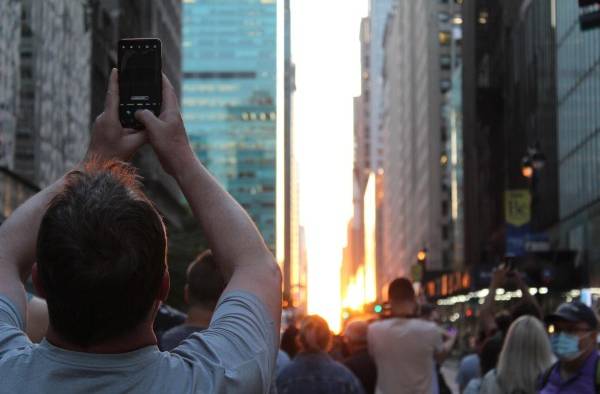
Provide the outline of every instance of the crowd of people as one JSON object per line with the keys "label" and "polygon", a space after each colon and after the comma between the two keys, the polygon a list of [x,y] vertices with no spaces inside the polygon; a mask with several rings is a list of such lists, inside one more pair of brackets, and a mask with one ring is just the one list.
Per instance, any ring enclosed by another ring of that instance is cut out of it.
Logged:
{"label": "crowd of people", "polygon": [[[281,335],[281,272],[257,229],[242,207],[221,187],[198,160],[190,147],[173,88],[163,76],[163,108],[159,117],[144,109],[134,116],[145,126],[143,130],[123,129],[118,118],[119,102],[117,72],[112,70],[104,112],[95,122],[87,155],[81,164],[23,204],[0,227],[0,392],[121,393],[357,393],[442,394],[451,393],[440,366],[450,356],[457,340],[456,330],[441,326],[435,306],[421,302],[410,279],[396,278],[388,287],[389,313],[378,319],[351,321],[344,329],[343,335],[334,336],[323,317],[311,315],[285,327]],[[501,265],[493,275],[490,291],[479,312],[476,333],[472,339],[474,352],[462,358],[456,379],[460,392],[469,394],[600,393],[600,366],[597,348],[598,319],[593,309],[578,301],[562,304],[546,318],[519,273]],[[171,285],[166,257],[167,237],[162,217],[142,190],[137,172],[127,161],[146,143],[152,147],[163,167],[178,183],[210,246],[187,268],[184,295],[188,307],[185,315],[165,305]],[[506,309],[494,301],[497,289],[511,287],[521,290],[522,300]],[[26,293],[23,283],[31,277],[37,296]]]}

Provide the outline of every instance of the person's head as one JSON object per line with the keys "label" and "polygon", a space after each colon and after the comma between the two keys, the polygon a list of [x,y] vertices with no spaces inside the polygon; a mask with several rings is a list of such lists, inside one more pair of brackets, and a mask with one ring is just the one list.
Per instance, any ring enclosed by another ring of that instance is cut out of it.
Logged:
{"label": "person's head", "polygon": [[[498,312],[495,316],[495,322],[498,329],[502,335],[504,337],[505,337],[508,331],[510,326],[513,321],[510,312],[509,312],[505,310]],[[496,333],[488,333],[488,335],[493,335]]]}
{"label": "person's head", "polygon": [[312,315],[304,318],[301,323],[298,337],[299,339],[300,349],[305,352],[315,353],[316,352],[327,352],[331,345],[331,339],[332,335],[329,329],[327,322],[321,317],[317,315]]}
{"label": "person's head", "polygon": [[578,301],[561,304],[554,313],[547,318],[547,323],[554,325],[554,333],[551,338],[552,349],[562,363],[577,363],[586,358],[596,349],[597,344],[598,320],[596,315],[593,310],[584,304]]}
{"label": "person's head", "polygon": [[295,324],[290,324],[285,330],[282,335],[281,342],[281,349],[286,352],[289,356],[291,358],[295,357],[299,350],[298,337],[299,331]]}
{"label": "person's head", "polygon": [[184,290],[184,299],[188,305],[210,311],[214,311],[217,303],[226,286],[225,280],[215,261],[211,251],[208,250],[198,255],[196,259],[188,266],[186,274],[186,282]]}
{"label": "person's head", "polygon": [[169,289],[169,279],[166,261],[166,233],[162,217],[141,190],[141,185],[133,167],[117,161],[90,160],[82,170],[74,170],[66,176],[64,188],[51,200],[41,222],[37,242],[37,263],[34,267],[33,278],[36,289],[46,297],[51,328],[63,341],[85,348],[121,338],[146,323],[150,328],[160,301],[166,299]]}
{"label": "person's head", "polygon": [[349,324],[344,331],[344,339],[347,345],[350,354],[352,354],[367,348],[367,339],[368,323],[364,321],[354,321]]}
{"label": "person's head", "polygon": [[439,313],[434,305],[430,303],[425,303],[420,305],[420,315],[423,319],[434,322],[438,322],[440,321],[440,317]]}
{"label": "person's head", "polygon": [[488,372],[496,367],[501,350],[503,341],[501,335],[495,335],[486,339],[485,338],[479,353],[480,358],[481,376],[484,376]]}
{"label": "person's head", "polygon": [[397,278],[391,282],[388,288],[388,298],[393,312],[397,313],[399,309],[403,309],[402,313],[416,313],[417,305],[415,291],[411,281],[406,278]]}
{"label": "person's head", "polygon": [[511,324],[498,360],[497,375],[499,386],[506,392],[535,392],[537,380],[541,374],[551,366],[553,361],[552,352],[547,334],[542,323],[537,318],[530,316],[522,316]]}
{"label": "person's head", "polygon": [[543,317],[539,308],[534,304],[530,302],[523,301],[518,303],[511,309],[510,313],[511,317],[511,321],[515,321],[522,316],[532,316],[542,321]]}

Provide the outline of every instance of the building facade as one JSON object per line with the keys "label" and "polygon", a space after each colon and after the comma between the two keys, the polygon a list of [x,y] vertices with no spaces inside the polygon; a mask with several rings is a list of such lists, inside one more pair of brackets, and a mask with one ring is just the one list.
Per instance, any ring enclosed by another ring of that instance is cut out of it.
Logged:
{"label": "building facade", "polygon": [[89,106],[80,104],[90,102],[90,62],[91,38],[85,2],[60,0],[40,1],[24,0],[22,4],[20,55],[20,98],[15,149],[15,168],[17,172],[41,187],[47,186],[75,165],[83,158],[89,139]]}
{"label": "building facade", "polygon": [[291,43],[292,25],[290,0],[285,0],[283,13],[284,35],[284,73],[283,77],[284,89],[283,117],[284,161],[284,201],[283,205],[284,213],[284,263],[283,267],[284,279],[284,300],[288,300],[288,304],[300,309],[301,314],[306,309],[306,268],[301,264],[300,247],[299,202],[299,189],[297,163],[295,151],[295,136],[293,122],[293,98],[295,90],[295,66],[292,58]]}
{"label": "building facade", "polygon": [[[545,234],[544,237],[556,238],[558,215],[558,165],[557,150],[555,61],[556,57],[553,1],[534,1],[515,0],[503,2],[474,1],[465,3],[463,10],[464,23],[463,58],[463,122],[465,242],[465,263],[468,268],[480,265],[494,266],[513,253],[507,246],[511,231],[505,213],[506,197],[512,191],[523,191],[532,197],[530,206],[525,206],[526,211],[531,213],[531,219],[527,224],[527,237],[531,234]],[[522,175],[522,164],[530,147],[537,147],[546,157],[545,166],[529,179]],[[525,236],[519,241],[524,245],[520,255],[525,253]],[[559,246],[552,241],[552,249]]]}
{"label": "building facade", "polygon": [[16,0],[0,2],[0,167],[12,169],[14,165],[14,153],[18,112],[19,108],[19,86],[20,52],[19,52],[21,33],[20,25],[21,21],[21,2]]}
{"label": "building facade", "polygon": [[383,145],[382,124],[383,102],[383,72],[385,57],[384,47],[383,44],[386,24],[393,5],[396,0],[370,0],[369,20],[368,61],[366,65],[368,66],[367,74],[370,93],[368,127],[370,132],[369,155],[370,166],[371,170],[376,171],[383,168]]}
{"label": "building facade", "polygon": [[274,1],[227,1],[212,0],[194,3],[185,3],[183,13],[183,93],[182,108],[190,141],[195,152],[211,172],[248,212],[257,225],[271,250],[275,252],[276,106],[276,5]]}
{"label": "building facade", "polygon": [[411,2],[398,2],[388,21],[385,33],[384,46],[386,55],[384,70],[384,111],[383,115],[384,161],[383,199],[384,227],[382,277],[388,282],[399,276],[409,276],[419,250],[424,248],[428,250],[427,264],[430,269],[441,269],[442,263],[441,201],[442,195],[440,156],[442,148],[440,138],[440,113],[441,103],[439,62],[438,21],[432,18],[437,9],[437,2],[415,1]]}
{"label": "building facade", "polygon": [[600,39],[600,30],[580,31],[578,18],[580,11],[577,2],[569,2],[555,1],[557,66],[556,80],[557,84],[558,118],[558,150],[560,181],[559,189],[560,201],[560,247],[579,252],[579,262],[588,265],[591,285],[595,287],[600,284],[600,248],[596,239],[600,233],[600,115],[598,109],[600,98],[600,51],[597,44]]}
{"label": "building facade", "polygon": [[118,0],[93,0],[89,2],[92,47],[91,52],[91,73],[90,77],[91,89],[91,99],[90,122],[92,124],[98,115],[102,113],[104,109],[105,92],[112,68],[117,67],[117,44],[119,37],[119,16],[120,10]]}
{"label": "building facade", "polygon": [[464,234],[464,185],[463,126],[462,95],[462,67],[459,65],[454,71],[452,77],[452,87],[447,96],[447,105],[444,119],[446,122],[448,133],[448,140],[446,144],[446,149],[448,156],[447,171],[448,171],[450,190],[450,200],[449,213],[451,222],[452,234],[451,246],[452,260],[452,269],[456,271],[460,271],[464,269],[465,265]]}
{"label": "building facade", "polygon": [[28,180],[22,177],[5,167],[0,167],[0,225],[7,218],[23,203],[39,191],[39,187],[33,184]]}

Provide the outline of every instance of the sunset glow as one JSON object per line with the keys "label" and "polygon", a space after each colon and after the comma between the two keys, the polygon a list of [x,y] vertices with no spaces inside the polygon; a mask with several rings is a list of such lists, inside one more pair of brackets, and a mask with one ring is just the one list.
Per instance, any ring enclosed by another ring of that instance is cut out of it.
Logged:
{"label": "sunset glow", "polygon": [[346,225],[352,214],[353,106],[353,97],[360,94],[360,46],[359,37],[360,19],[368,13],[368,0],[301,0],[292,2],[292,58],[296,65],[296,92],[294,98],[294,130],[297,142],[296,151],[299,166],[300,196],[300,220],[306,231],[308,262],[308,313],[323,315],[334,332],[340,330],[341,320],[340,273],[343,249],[346,242]]}

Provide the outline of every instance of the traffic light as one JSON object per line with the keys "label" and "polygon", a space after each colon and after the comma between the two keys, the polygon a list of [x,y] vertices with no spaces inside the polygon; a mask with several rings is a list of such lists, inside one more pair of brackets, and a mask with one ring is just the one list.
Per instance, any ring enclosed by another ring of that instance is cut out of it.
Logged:
{"label": "traffic light", "polygon": [[598,6],[594,9],[590,10],[584,10],[584,12],[580,14],[579,18],[581,31],[584,31],[600,27],[600,0],[578,0],[579,6],[581,8],[586,8],[594,5]]}
{"label": "traffic light", "polygon": [[379,314],[380,313],[383,311],[383,306],[379,304],[376,304],[374,307],[374,312]]}

